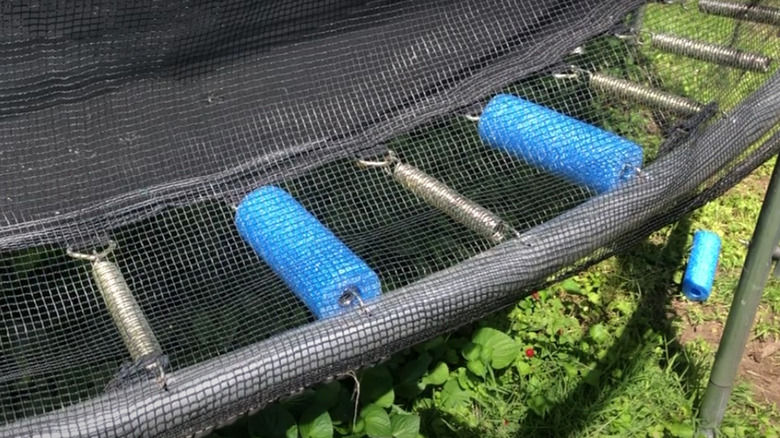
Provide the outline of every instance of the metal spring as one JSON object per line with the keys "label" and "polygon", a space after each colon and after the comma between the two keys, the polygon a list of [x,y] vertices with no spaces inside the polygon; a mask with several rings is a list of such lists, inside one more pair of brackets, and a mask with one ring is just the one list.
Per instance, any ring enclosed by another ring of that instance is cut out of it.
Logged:
{"label": "metal spring", "polygon": [[113,320],[132,359],[137,363],[148,362],[146,368],[156,374],[160,385],[165,388],[164,362],[156,359],[149,361],[148,358],[159,358],[164,356],[161,346],[140,307],[134,297],[117,265],[104,259],[116,246],[112,241],[110,247],[102,253],[89,255],[76,253],[68,249],[68,255],[74,258],[91,261],[92,267],[92,275]]}
{"label": "metal spring", "polygon": [[667,34],[651,34],[651,46],[672,53],[689,57],[696,59],[750,71],[768,72],[772,59],[761,54],[743,51],[726,46],[704,42]]}
{"label": "metal spring", "polygon": [[780,9],[766,6],[747,3],[735,2],[719,0],[699,0],[698,4],[700,11],[714,15],[726,16],[732,18],[755,22],[780,26]]}
{"label": "metal spring", "polygon": [[426,203],[445,214],[457,222],[495,243],[500,243],[513,236],[519,235],[511,226],[495,214],[457,192],[442,182],[415,167],[401,162],[391,153],[386,161],[378,162],[358,161],[364,167],[384,167],[400,185],[422,199]]}
{"label": "metal spring", "polygon": [[598,73],[591,73],[589,81],[591,86],[595,89],[604,92],[610,93],[618,97],[632,100],[644,104],[661,108],[681,115],[690,116],[699,113],[704,107],[704,105],[691,99],[648,87],[637,83],[622,79],[608,76]]}

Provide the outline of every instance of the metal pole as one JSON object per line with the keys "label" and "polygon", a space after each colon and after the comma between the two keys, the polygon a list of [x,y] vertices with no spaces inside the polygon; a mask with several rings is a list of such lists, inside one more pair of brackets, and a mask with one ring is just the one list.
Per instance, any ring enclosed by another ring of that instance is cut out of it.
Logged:
{"label": "metal pole", "polygon": [[722,420],[749,334],[753,324],[764,288],[768,278],[772,262],[772,255],[780,240],[780,167],[776,163],[764,200],[747,254],[741,275],[711,372],[709,384],[702,400],[699,415],[701,422],[698,436],[714,437]]}
{"label": "metal pole", "polygon": [[777,250],[776,250],[774,255],[773,253],[773,259],[775,262],[775,266],[772,272],[772,275],[777,278],[780,278],[780,257],[778,257]]}

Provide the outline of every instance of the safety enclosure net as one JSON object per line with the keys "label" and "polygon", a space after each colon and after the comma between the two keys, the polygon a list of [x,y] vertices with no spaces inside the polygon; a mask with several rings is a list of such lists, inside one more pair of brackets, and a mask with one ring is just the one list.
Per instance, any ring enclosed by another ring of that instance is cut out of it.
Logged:
{"label": "safety enclosure net", "polygon": [[716,0],[649,2],[636,0],[170,0],[4,1],[0,14],[0,437],[189,436],[203,433],[298,390],[376,362],[404,348],[471,322],[514,302],[537,287],[562,278],[631,245],[718,196],[779,151],[780,81],[775,60],[780,54],[780,1]]}

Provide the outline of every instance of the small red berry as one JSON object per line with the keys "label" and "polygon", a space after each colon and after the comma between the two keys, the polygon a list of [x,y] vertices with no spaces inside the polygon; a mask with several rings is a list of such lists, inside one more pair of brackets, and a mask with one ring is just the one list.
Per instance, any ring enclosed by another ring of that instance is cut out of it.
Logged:
{"label": "small red berry", "polygon": [[529,348],[525,350],[525,353],[526,357],[531,358],[535,355],[535,352],[533,348]]}
{"label": "small red berry", "polygon": [[539,293],[537,291],[533,291],[535,292],[532,292],[531,297],[535,300],[539,300]]}

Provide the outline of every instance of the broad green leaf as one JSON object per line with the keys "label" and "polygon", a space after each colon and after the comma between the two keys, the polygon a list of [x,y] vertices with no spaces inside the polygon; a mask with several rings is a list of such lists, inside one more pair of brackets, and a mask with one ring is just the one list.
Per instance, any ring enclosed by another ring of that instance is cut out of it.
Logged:
{"label": "broad green leaf", "polygon": [[354,401],[350,392],[344,385],[341,385],[340,390],[337,397],[337,401],[336,405],[330,408],[329,411],[334,422],[339,421],[345,423],[351,423],[353,419],[355,406]]}
{"label": "broad green leaf", "polygon": [[397,398],[412,399],[418,396],[425,390],[425,386],[420,381],[414,384],[406,384],[402,386],[399,386],[394,389],[394,393],[397,401]]}
{"label": "broad green leaf", "polygon": [[443,336],[439,336],[426,342],[415,347],[418,352],[429,351],[433,351],[438,349],[445,345],[445,340]]}
{"label": "broad green leaf", "polygon": [[449,377],[449,369],[446,363],[440,361],[436,366],[425,375],[422,380],[425,385],[432,385],[436,386],[441,385],[445,383]]}
{"label": "broad green leaf", "polygon": [[369,405],[361,411],[360,415],[365,421],[365,433],[372,438],[385,438],[392,437],[392,428],[390,418],[386,410],[377,405]]}
{"label": "broad green leaf", "polygon": [[410,398],[416,396],[420,391],[418,383],[425,373],[432,360],[431,356],[427,353],[423,353],[416,359],[404,365],[399,371],[400,380],[395,387],[395,391],[397,395]]}
{"label": "broad green leaf", "polygon": [[280,402],[294,417],[298,417],[312,405],[316,392],[311,389],[307,389],[302,392],[285,400]]}
{"label": "broad green leaf", "polygon": [[623,300],[619,300],[610,305],[610,307],[615,309],[621,313],[623,315],[627,315],[631,313],[633,309],[632,308],[631,303],[628,301]]}
{"label": "broad green leaf", "polygon": [[445,358],[446,362],[453,365],[457,365],[460,361],[457,350],[453,348],[448,348],[445,352]]}
{"label": "broad green leaf", "polygon": [[341,382],[333,380],[334,381],[321,385],[315,389],[315,395],[314,399],[316,403],[328,409],[334,408],[339,401],[338,397],[342,386]]}
{"label": "broad green leaf", "polygon": [[578,283],[573,278],[569,278],[562,282],[560,286],[563,290],[569,293],[576,294],[581,294],[582,291]]}
{"label": "broad green leaf", "polygon": [[545,397],[539,394],[532,397],[527,401],[528,407],[535,412],[538,416],[544,416],[549,407],[548,403]]}
{"label": "broad green leaf", "polygon": [[499,340],[494,347],[491,363],[492,368],[498,370],[503,369],[509,366],[513,363],[520,353],[520,345],[512,339],[507,337],[507,338]]}
{"label": "broad green leaf", "polygon": [[396,415],[391,415],[390,420],[391,421],[392,435],[395,438],[416,438],[419,432],[420,426],[420,417],[416,415],[405,415],[400,414]]}
{"label": "broad green leaf", "polygon": [[463,389],[473,389],[473,384],[465,368],[458,368],[457,379],[459,386]]}
{"label": "broad green leaf", "polygon": [[562,366],[566,372],[567,376],[574,377],[578,376],[578,368],[570,363],[564,362],[563,361]]}
{"label": "broad green leaf", "polygon": [[365,427],[366,423],[365,421],[366,420],[361,417],[359,417],[356,422],[352,430],[356,433],[361,434],[365,431]]}
{"label": "broad green leaf", "polygon": [[665,428],[663,425],[659,424],[654,424],[656,425],[651,426],[648,431],[648,437],[651,438],[664,438],[665,433],[664,432]]}
{"label": "broad green leaf", "polygon": [[594,387],[598,388],[600,383],[601,373],[598,369],[592,369],[583,376],[583,381],[588,384]]}
{"label": "broad green leaf", "polygon": [[362,405],[373,403],[385,408],[389,408],[394,402],[395,396],[393,388],[393,380],[389,371],[384,366],[380,366],[368,369],[362,373],[360,380],[360,401]]}
{"label": "broad green leaf", "polygon": [[407,382],[412,383],[418,381],[425,373],[432,361],[431,355],[427,353],[423,353],[414,360],[407,363],[403,366],[399,372],[400,380],[399,378],[399,385]]}
{"label": "broad green leaf", "polygon": [[492,344],[490,345],[482,345],[482,346],[479,359],[482,363],[486,364],[490,364],[492,360],[493,354],[493,346]]}
{"label": "broad green leaf", "polygon": [[517,308],[524,310],[525,312],[518,313],[515,317],[516,319],[521,320],[526,317],[527,311],[533,307],[533,306],[532,302],[528,299],[524,299],[526,300],[522,300],[517,303]]}
{"label": "broad green leaf", "polygon": [[467,361],[478,360],[480,356],[482,348],[479,344],[470,342],[463,346],[462,353],[463,356]]}
{"label": "broad green leaf", "polygon": [[461,388],[456,380],[449,380],[444,384],[441,394],[441,402],[442,406],[449,409],[453,409],[459,406],[462,406],[466,404],[470,401],[471,397],[469,392],[462,389]]}
{"label": "broad green leaf", "polygon": [[435,401],[431,398],[423,398],[421,397],[414,400],[412,404],[412,410],[418,412],[430,410],[435,408]]}
{"label": "broad green leaf", "polygon": [[603,344],[609,340],[609,334],[603,324],[597,324],[590,327],[589,332],[590,337],[599,344]]}
{"label": "broad green leaf", "polygon": [[680,438],[692,438],[694,435],[694,430],[692,426],[688,424],[667,424],[667,429],[668,427],[670,433],[673,437]]}
{"label": "broad green leaf", "polygon": [[352,433],[352,429],[349,424],[337,424],[334,420],[333,424],[333,428],[335,433],[342,436],[347,436],[351,434]]}
{"label": "broad green leaf", "polygon": [[474,334],[472,338],[472,342],[479,345],[483,346],[487,346],[492,345],[493,341],[503,336],[509,336],[493,328],[487,327],[482,327],[477,330]]}
{"label": "broad green leaf", "polygon": [[468,370],[478,376],[483,377],[487,374],[487,368],[481,360],[472,360],[467,362],[467,366]]}
{"label": "broad green leaf", "polygon": [[531,366],[528,362],[524,360],[521,360],[516,362],[516,367],[518,371],[521,376],[525,376],[530,374],[532,370]]}
{"label": "broad green leaf", "polygon": [[298,423],[299,432],[302,438],[332,438],[334,432],[330,416],[326,409],[321,406],[315,405],[303,413]]}
{"label": "broad green leaf", "polygon": [[472,341],[478,345],[482,345],[483,351],[488,353],[479,355],[483,358],[485,363],[490,365],[494,369],[502,369],[511,365],[520,353],[520,347],[518,343],[507,334],[491,328],[480,328],[475,334]]}
{"label": "broad green leaf", "polygon": [[433,420],[429,426],[433,431],[435,436],[449,436],[453,435],[453,430],[449,426],[443,419],[438,416],[436,416]]}
{"label": "broad green leaf", "polygon": [[273,404],[256,415],[248,418],[248,431],[253,438],[296,438],[298,435],[298,428],[294,417],[282,406],[278,404]]}

